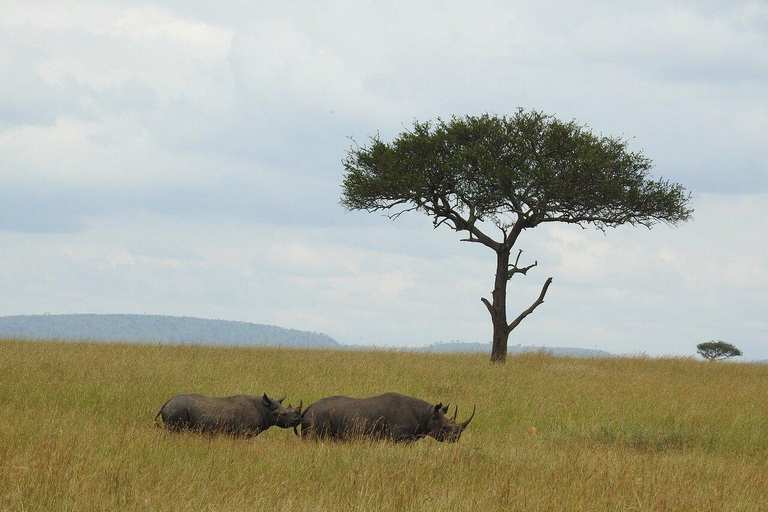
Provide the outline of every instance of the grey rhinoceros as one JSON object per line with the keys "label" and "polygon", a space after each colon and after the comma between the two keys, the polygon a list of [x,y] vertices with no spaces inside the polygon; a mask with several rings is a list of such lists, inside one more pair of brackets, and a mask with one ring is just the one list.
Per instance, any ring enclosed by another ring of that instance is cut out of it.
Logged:
{"label": "grey rhinoceros", "polygon": [[354,398],[343,396],[335,396],[321,399],[306,408],[301,418],[301,436],[308,438],[327,438],[342,440],[358,438],[383,439],[398,442],[410,442],[429,436],[439,441],[456,442],[475,415],[475,407],[471,417],[462,423],[456,423],[457,407],[452,419],[446,416],[449,405],[433,404],[420,399],[392,392],[368,398]]}
{"label": "grey rhinoceros", "polygon": [[199,394],[183,394],[175,396],[166,402],[155,417],[155,423],[161,415],[163,423],[173,431],[188,429],[210,434],[222,433],[252,437],[274,425],[283,428],[296,428],[300,422],[302,403],[296,408],[289,406],[285,408],[282,404],[285,397],[276,400],[268,397],[266,393],[261,397],[242,395],[223,397],[210,397]]}

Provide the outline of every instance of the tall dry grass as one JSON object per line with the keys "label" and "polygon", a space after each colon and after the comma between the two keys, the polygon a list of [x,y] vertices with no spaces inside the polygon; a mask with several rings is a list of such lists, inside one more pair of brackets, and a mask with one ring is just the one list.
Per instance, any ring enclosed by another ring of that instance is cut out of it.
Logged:
{"label": "tall dry grass", "polygon": [[[485,355],[442,355],[378,352],[350,352],[8,341],[0,342],[0,510],[79,511],[146,510],[261,511],[280,510],[639,510],[768,511],[768,365],[703,363],[684,359],[567,359],[534,354],[512,357],[506,365],[490,365]],[[309,403],[329,394],[367,396],[393,390],[430,400],[457,403],[463,419],[477,403],[478,414],[458,444],[443,444],[427,439],[414,444],[303,442],[290,431],[273,428],[251,440],[170,433],[155,427],[151,419],[166,399],[180,392],[199,392],[211,395],[288,393],[288,401]]]}

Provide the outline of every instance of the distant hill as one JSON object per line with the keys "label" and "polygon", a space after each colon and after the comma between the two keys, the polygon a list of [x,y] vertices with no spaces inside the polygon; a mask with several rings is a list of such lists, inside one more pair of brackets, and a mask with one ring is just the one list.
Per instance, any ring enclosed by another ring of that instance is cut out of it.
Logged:
{"label": "distant hill", "polygon": [[107,314],[74,314],[70,315],[40,315],[0,316],[0,337],[17,337],[35,339],[88,340],[163,343],[181,343],[236,346],[272,346],[306,348],[342,348],[338,342],[325,334],[236,321],[212,320],[198,318],[151,315]]}
{"label": "distant hill", "polygon": [[[245,322],[156,315],[112,314],[71,314],[67,315],[36,315],[0,316],[0,338],[56,339],[61,340],[89,340],[142,343],[193,344],[227,346],[264,346],[353,350],[370,350],[375,347],[362,345],[343,345],[325,334]],[[397,350],[442,353],[491,353],[491,343],[441,342],[418,348],[394,347],[376,347],[383,350]],[[543,351],[558,356],[581,357],[610,357],[614,354],[599,350],[559,347],[517,346],[508,347],[508,354]]]}
{"label": "distant hill", "polygon": [[[508,354],[516,354],[530,352],[545,352],[556,356],[573,357],[613,357],[614,355],[603,350],[562,347],[526,346],[517,345],[513,346],[508,346]],[[465,353],[491,353],[491,343],[441,342],[429,345],[421,350],[429,352],[442,353],[460,352]]]}

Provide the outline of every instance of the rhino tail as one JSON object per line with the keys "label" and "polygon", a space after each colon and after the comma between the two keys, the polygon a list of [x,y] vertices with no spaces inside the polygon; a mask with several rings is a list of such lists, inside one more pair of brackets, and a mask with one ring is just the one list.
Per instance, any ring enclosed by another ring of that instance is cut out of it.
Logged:
{"label": "rhino tail", "polygon": [[165,407],[171,400],[172,399],[170,399],[165,402],[156,415],[154,419],[157,428],[161,428],[161,424],[157,421],[160,416],[161,416],[162,412]]}
{"label": "rhino tail", "polygon": [[[309,406],[301,412],[300,416],[299,423],[293,427],[293,430],[296,436],[299,436],[298,427],[298,425],[301,425],[303,420],[304,416],[310,408],[312,406]],[[302,429],[303,431],[303,426]]]}

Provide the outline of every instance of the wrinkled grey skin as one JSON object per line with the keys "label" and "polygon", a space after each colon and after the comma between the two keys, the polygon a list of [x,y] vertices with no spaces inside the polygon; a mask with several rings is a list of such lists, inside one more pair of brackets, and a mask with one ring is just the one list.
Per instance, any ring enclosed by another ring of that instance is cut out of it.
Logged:
{"label": "wrinkled grey skin", "polygon": [[164,425],[174,431],[188,429],[210,434],[220,433],[250,437],[254,436],[274,425],[283,428],[297,427],[301,417],[301,403],[298,408],[281,406],[284,398],[276,400],[270,398],[265,394],[261,397],[242,395],[226,397],[210,397],[199,394],[181,394],[172,398],[165,403],[155,417],[155,422],[161,415]]}
{"label": "wrinkled grey skin", "polygon": [[429,436],[439,441],[457,442],[474,415],[474,409],[471,417],[463,423],[456,423],[457,409],[452,418],[446,416],[449,405],[431,404],[422,400],[397,393],[392,392],[368,398],[354,398],[339,396],[324,398],[307,407],[301,417],[301,437],[311,439],[326,438],[338,440],[346,440],[360,438],[401,442],[411,442]]}

